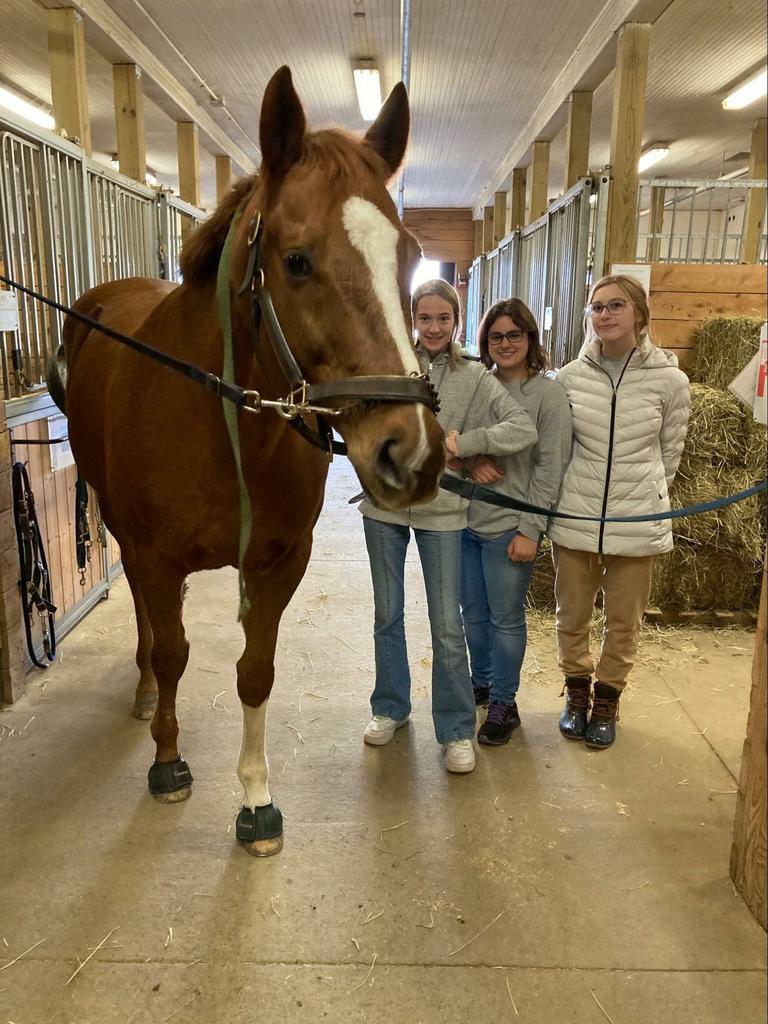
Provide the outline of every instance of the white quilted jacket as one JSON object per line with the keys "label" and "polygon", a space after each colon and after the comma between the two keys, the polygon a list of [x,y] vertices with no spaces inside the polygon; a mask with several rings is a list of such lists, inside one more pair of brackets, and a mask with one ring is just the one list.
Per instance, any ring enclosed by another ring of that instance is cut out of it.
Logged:
{"label": "white quilted jacket", "polygon": [[[567,392],[573,415],[573,447],[556,510],[591,516],[625,516],[659,512],[670,509],[668,493],[683,451],[690,409],[689,384],[673,353],[655,347],[646,334],[627,356],[625,367],[615,387],[609,374],[600,366],[601,342],[596,338],[586,340],[578,357],[560,370],[557,377]],[[673,549],[671,520],[637,523],[600,523],[552,518],[548,533],[553,542],[571,549],[617,555],[634,556],[656,555]]]}

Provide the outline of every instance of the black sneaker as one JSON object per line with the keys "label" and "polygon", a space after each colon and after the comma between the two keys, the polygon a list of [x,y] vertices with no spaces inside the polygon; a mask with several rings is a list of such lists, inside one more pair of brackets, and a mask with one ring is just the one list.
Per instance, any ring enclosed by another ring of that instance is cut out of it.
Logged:
{"label": "black sneaker", "polygon": [[489,705],[488,715],[485,722],[478,731],[478,742],[483,745],[499,746],[508,743],[513,730],[521,724],[516,702],[506,703],[491,699]]}
{"label": "black sneaker", "polygon": [[490,686],[484,686],[475,684],[473,680],[472,685],[476,707],[487,707],[489,702],[490,694]]}

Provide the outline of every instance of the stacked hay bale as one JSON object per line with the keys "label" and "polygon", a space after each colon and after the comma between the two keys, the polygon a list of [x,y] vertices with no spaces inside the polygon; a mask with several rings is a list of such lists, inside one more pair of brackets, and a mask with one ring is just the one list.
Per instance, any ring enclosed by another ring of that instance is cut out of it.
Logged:
{"label": "stacked hay bale", "polygon": [[[692,505],[745,489],[766,476],[766,429],[755,423],[751,412],[725,389],[757,351],[761,320],[745,317],[732,318],[718,317],[704,322],[696,334],[696,366],[691,376],[691,418],[684,452],[671,495],[673,509]],[[757,608],[766,538],[764,494],[718,510],[674,521],[675,550],[657,561],[650,603],[666,613],[715,610],[751,611]]]}

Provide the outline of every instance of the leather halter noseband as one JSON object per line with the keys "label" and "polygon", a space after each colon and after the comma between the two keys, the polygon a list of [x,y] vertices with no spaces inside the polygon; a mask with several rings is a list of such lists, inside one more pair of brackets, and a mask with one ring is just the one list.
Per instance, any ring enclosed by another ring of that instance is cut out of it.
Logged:
{"label": "leather halter noseband", "polygon": [[[290,388],[289,398],[278,403],[262,400],[257,392],[248,392],[251,401],[245,408],[256,413],[267,404],[289,421],[307,440],[330,453],[343,447],[332,441],[331,429],[326,419],[336,417],[356,406],[382,402],[416,402],[426,405],[433,413],[438,411],[439,403],[435,389],[426,375],[414,373],[409,376],[385,375],[354,376],[316,384],[307,381],[292,353],[274,308],[261,265],[261,243],[263,235],[263,222],[260,212],[255,212],[250,223],[248,234],[248,257],[245,274],[237,294],[241,295],[250,289],[252,298],[252,325],[254,349],[259,359],[258,326],[262,317],[273,352]],[[304,413],[317,414],[318,430],[314,430],[301,418]],[[329,406],[327,402],[342,402],[341,407]]]}

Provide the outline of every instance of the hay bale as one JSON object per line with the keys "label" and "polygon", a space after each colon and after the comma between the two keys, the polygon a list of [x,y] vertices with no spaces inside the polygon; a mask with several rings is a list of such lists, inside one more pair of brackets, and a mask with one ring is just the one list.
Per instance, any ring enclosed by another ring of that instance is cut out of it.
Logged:
{"label": "hay bale", "polygon": [[555,608],[554,589],[554,566],[552,562],[551,544],[548,539],[544,538],[539,550],[526,600],[527,607],[540,611],[553,612]]}
{"label": "hay bale", "polygon": [[757,351],[760,327],[763,319],[743,316],[739,317],[716,317],[705,320],[694,332],[695,362],[691,380],[725,390],[738,373],[744,368]]}
{"label": "hay bale", "polygon": [[723,552],[715,545],[698,546],[678,537],[673,552],[659,557],[655,565],[650,603],[666,612],[701,611],[719,610],[724,611],[755,611],[758,605],[762,573],[762,565],[751,560]]}

